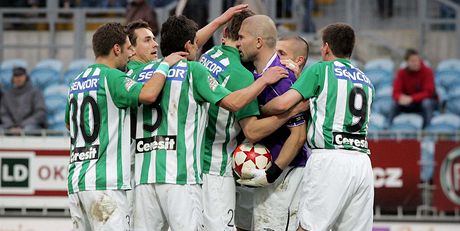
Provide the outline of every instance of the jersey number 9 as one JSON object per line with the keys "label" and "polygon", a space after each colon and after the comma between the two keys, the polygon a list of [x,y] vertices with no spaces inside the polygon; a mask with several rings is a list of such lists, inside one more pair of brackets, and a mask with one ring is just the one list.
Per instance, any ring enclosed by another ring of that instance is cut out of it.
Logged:
{"label": "jersey number 9", "polygon": [[[347,131],[350,132],[356,132],[360,131],[363,126],[367,116],[367,97],[365,92],[362,88],[358,87],[355,87],[350,91],[348,105],[350,111],[353,116],[354,117],[352,118],[357,117],[359,118],[358,122],[354,123],[351,125],[347,126]],[[360,105],[357,105],[357,96],[360,96],[362,100],[361,101]]]}

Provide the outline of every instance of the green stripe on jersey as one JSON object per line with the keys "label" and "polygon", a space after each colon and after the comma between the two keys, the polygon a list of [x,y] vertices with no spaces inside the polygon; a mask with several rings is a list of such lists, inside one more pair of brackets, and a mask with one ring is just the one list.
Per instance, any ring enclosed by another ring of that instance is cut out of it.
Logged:
{"label": "green stripe on jersey", "polygon": [[[206,131],[203,161],[203,173],[224,176],[232,176],[231,159],[233,151],[237,146],[236,137],[241,131],[238,121],[247,117],[260,115],[257,100],[255,100],[236,113],[230,112],[215,105],[210,105],[208,112],[209,119],[206,127]],[[214,47],[201,56],[200,61],[210,72],[213,77],[223,86],[230,91],[236,91],[244,88],[252,84],[254,80],[252,73],[247,70],[242,66],[238,50],[233,47],[222,45]]]}
{"label": "green stripe on jersey", "polygon": [[130,166],[129,133],[129,115],[125,116],[128,107],[137,106],[139,96],[142,85],[136,83],[127,77],[124,73],[101,64],[95,64],[89,66],[86,70],[71,82],[69,94],[69,105],[66,109],[71,135],[71,158],[69,163],[68,188],[69,194],[80,191],[103,190],[122,190],[131,188],[130,181],[131,174],[129,170]]}
{"label": "green stripe on jersey", "polygon": [[[201,183],[201,176],[200,158],[202,150],[202,142],[206,118],[204,115],[206,102],[216,103],[229,93],[216,83],[205,68],[197,62],[190,62],[182,61],[170,68],[157,106],[161,112],[161,118],[156,110],[139,107],[138,114],[144,114],[145,118],[137,117],[135,141],[135,184],[159,183],[182,184],[192,184]],[[150,79],[160,62],[153,62],[135,68],[131,71],[135,80],[144,83]],[[154,123],[157,119],[151,118],[159,118],[159,127],[151,134],[144,133],[144,125]],[[153,113],[149,116],[141,110],[149,110]]]}

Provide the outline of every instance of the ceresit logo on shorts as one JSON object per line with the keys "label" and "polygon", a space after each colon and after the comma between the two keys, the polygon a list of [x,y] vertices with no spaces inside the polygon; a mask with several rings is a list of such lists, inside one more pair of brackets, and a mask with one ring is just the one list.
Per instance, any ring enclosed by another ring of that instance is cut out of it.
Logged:
{"label": "ceresit logo on shorts", "polygon": [[356,147],[360,149],[367,149],[368,147],[368,142],[365,136],[366,135],[353,134],[337,132],[333,132],[333,144],[342,146],[345,145],[350,145]]}
{"label": "ceresit logo on shorts", "polygon": [[93,146],[83,147],[78,147],[74,149],[71,153],[70,163],[78,162],[82,161],[98,159],[99,155],[98,154],[99,149],[99,145],[91,145]]}
{"label": "ceresit logo on shorts", "polygon": [[136,153],[143,153],[152,151],[163,150],[176,150],[176,136],[155,136],[151,137],[139,139],[136,139]]}
{"label": "ceresit logo on shorts", "polygon": [[440,170],[440,180],[442,189],[445,195],[455,204],[460,205],[460,148],[456,148],[449,153],[443,161]]}

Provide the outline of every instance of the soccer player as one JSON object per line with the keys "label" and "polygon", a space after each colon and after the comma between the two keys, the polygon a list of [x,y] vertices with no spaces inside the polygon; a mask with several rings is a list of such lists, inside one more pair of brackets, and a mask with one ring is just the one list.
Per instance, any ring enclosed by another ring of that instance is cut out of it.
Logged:
{"label": "soccer player", "polygon": [[[300,114],[294,118],[267,138],[263,139],[261,143],[265,145],[270,151],[274,160],[270,168],[265,171],[256,169],[242,170],[242,179],[238,180],[241,184],[261,187],[254,190],[253,226],[255,230],[284,230],[287,226],[289,231],[296,228],[295,219],[297,208],[298,191],[307,157],[307,149],[303,148],[306,137],[306,128],[304,116]],[[270,67],[278,67],[287,68],[281,64],[275,48],[277,37],[277,32],[275,24],[267,15],[254,15],[244,20],[239,31],[239,39],[237,44],[242,60],[253,62],[255,67],[254,76],[256,80]],[[258,98],[259,104],[264,105],[290,89],[296,78],[293,72],[289,70],[289,76],[266,88]]]}
{"label": "soccer player", "polygon": [[298,77],[303,69],[305,65],[308,58],[309,50],[309,46],[307,42],[301,37],[297,35],[284,35],[286,36],[281,36],[278,40],[276,44],[276,49],[281,60],[281,63],[293,71],[296,77]]}
{"label": "soccer player", "polygon": [[[203,161],[203,183],[202,187],[204,216],[204,230],[234,230],[235,192],[235,188],[231,160],[233,151],[237,145],[236,136],[242,131],[249,142],[254,143],[273,132],[282,125],[289,120],[290,116],[294,116],[302,111],[294,111],[292,115],[287,114],[279,117],[269,117],[262,119],[257,119],[260,113],[258,103],[254,100],[242,109],[234,113],[221,108],[216,105],[210,105],[208,112],[209,119],[206,128],[205,143]],[[236,43],[238,39],[238,34],[242,21],[246,18],[255,14],[251,11],[247,10],[237,14],[227,23],[223,33],[223,44],[214,47],[201,56],[200,61],[210,72],[211,76],[217,80],[222,86],[233,92],[244,88],[252,84],[254,80],[252,73],[242,66]]]}
{"label": "soccer player", "polygon": [[[169,227],[173,230],[197,230],[202,224],[201,185],[201,156],[203,145],[203,140],[207,117],[207,103],[215,104],[231,111],[237,111],[252,101],[267,86],[286,76],[287,72],[281,68],[273,68],[262,78],[244,89],[232,93],[220,85],[212,76],[204,66],[197,62],[191,61],[183,61],[169,69],[160,100],[149,109],[143,111],[143,121],[141,125],[137,124],[135,146],[135,213],[134,230],[165,230]],[[174,52],[183,51],[188,52],[187,60],[195,60],[197,53],[197,24],[183,16],[172,16],[162,26],[160,47],[163,55],[168,55]],[[148,64],[136,80],[142,82],[150,78],[150,71],[162,70],[161,64]]]}
{"label": "soccer player", "polygon": [[[70,158],[68,180],[68,186],[71,217],[75,230],[129,230],[130,217],[126,190],[131,189],[130,179],[131,175],[130,168],[131,162],[129,130],[129,107],[137,107],[138,103],[153,103],[158,92],[155,87],[157,81],[165,78],[165,74],[161,72],[154,73],[152,80],[143,85],[137,83],[118,70],[124,68],[128,60],[134,53],[123,26],[118,23],[108,23],[98,28],[93,37],[93,48],[96,58],[96,63],[91,65],[71,82],[66,110],[65,121],[71,135]],[[184,57],[175,54],[165,61],[171,66]],[[165,66],[165,71],[169,70]]]}
{"label": "soccer player", "polygon": [[319,231],[332,230],[372,230],[374,189],[372,168],[369,156],[370,152],[366,136],[371,106],[375,92],[372,84],[363,72],[351,64],[350,59],[355,41],[354,31],[349,25],[337,23],[329,25],[323,29],[321,54],[323,61],[315,64],[308,68],[290,90],[266,105],[262,110],[271,114],[275,114],[287,109],[303,99],[310,99],[312,121],[309,125],[307,139],[312,152],[305,169],[298,217],[300,221],[299,230]]}

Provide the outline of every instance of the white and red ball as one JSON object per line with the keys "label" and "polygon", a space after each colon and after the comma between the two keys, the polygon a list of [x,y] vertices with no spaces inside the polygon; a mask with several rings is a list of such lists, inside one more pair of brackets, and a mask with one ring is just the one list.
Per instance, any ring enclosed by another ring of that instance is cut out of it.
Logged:
{"label": "white and red ball", "polygon": [[243,168],[256,169],[261,169],[265,170],[271,166],[272,158],[270,152],[264,145],[260,144],[253,144],[246,142],[241,144],[235,149],[233,153],[233,157],[232,166],[235,173],[241,178],[241,172]]}

